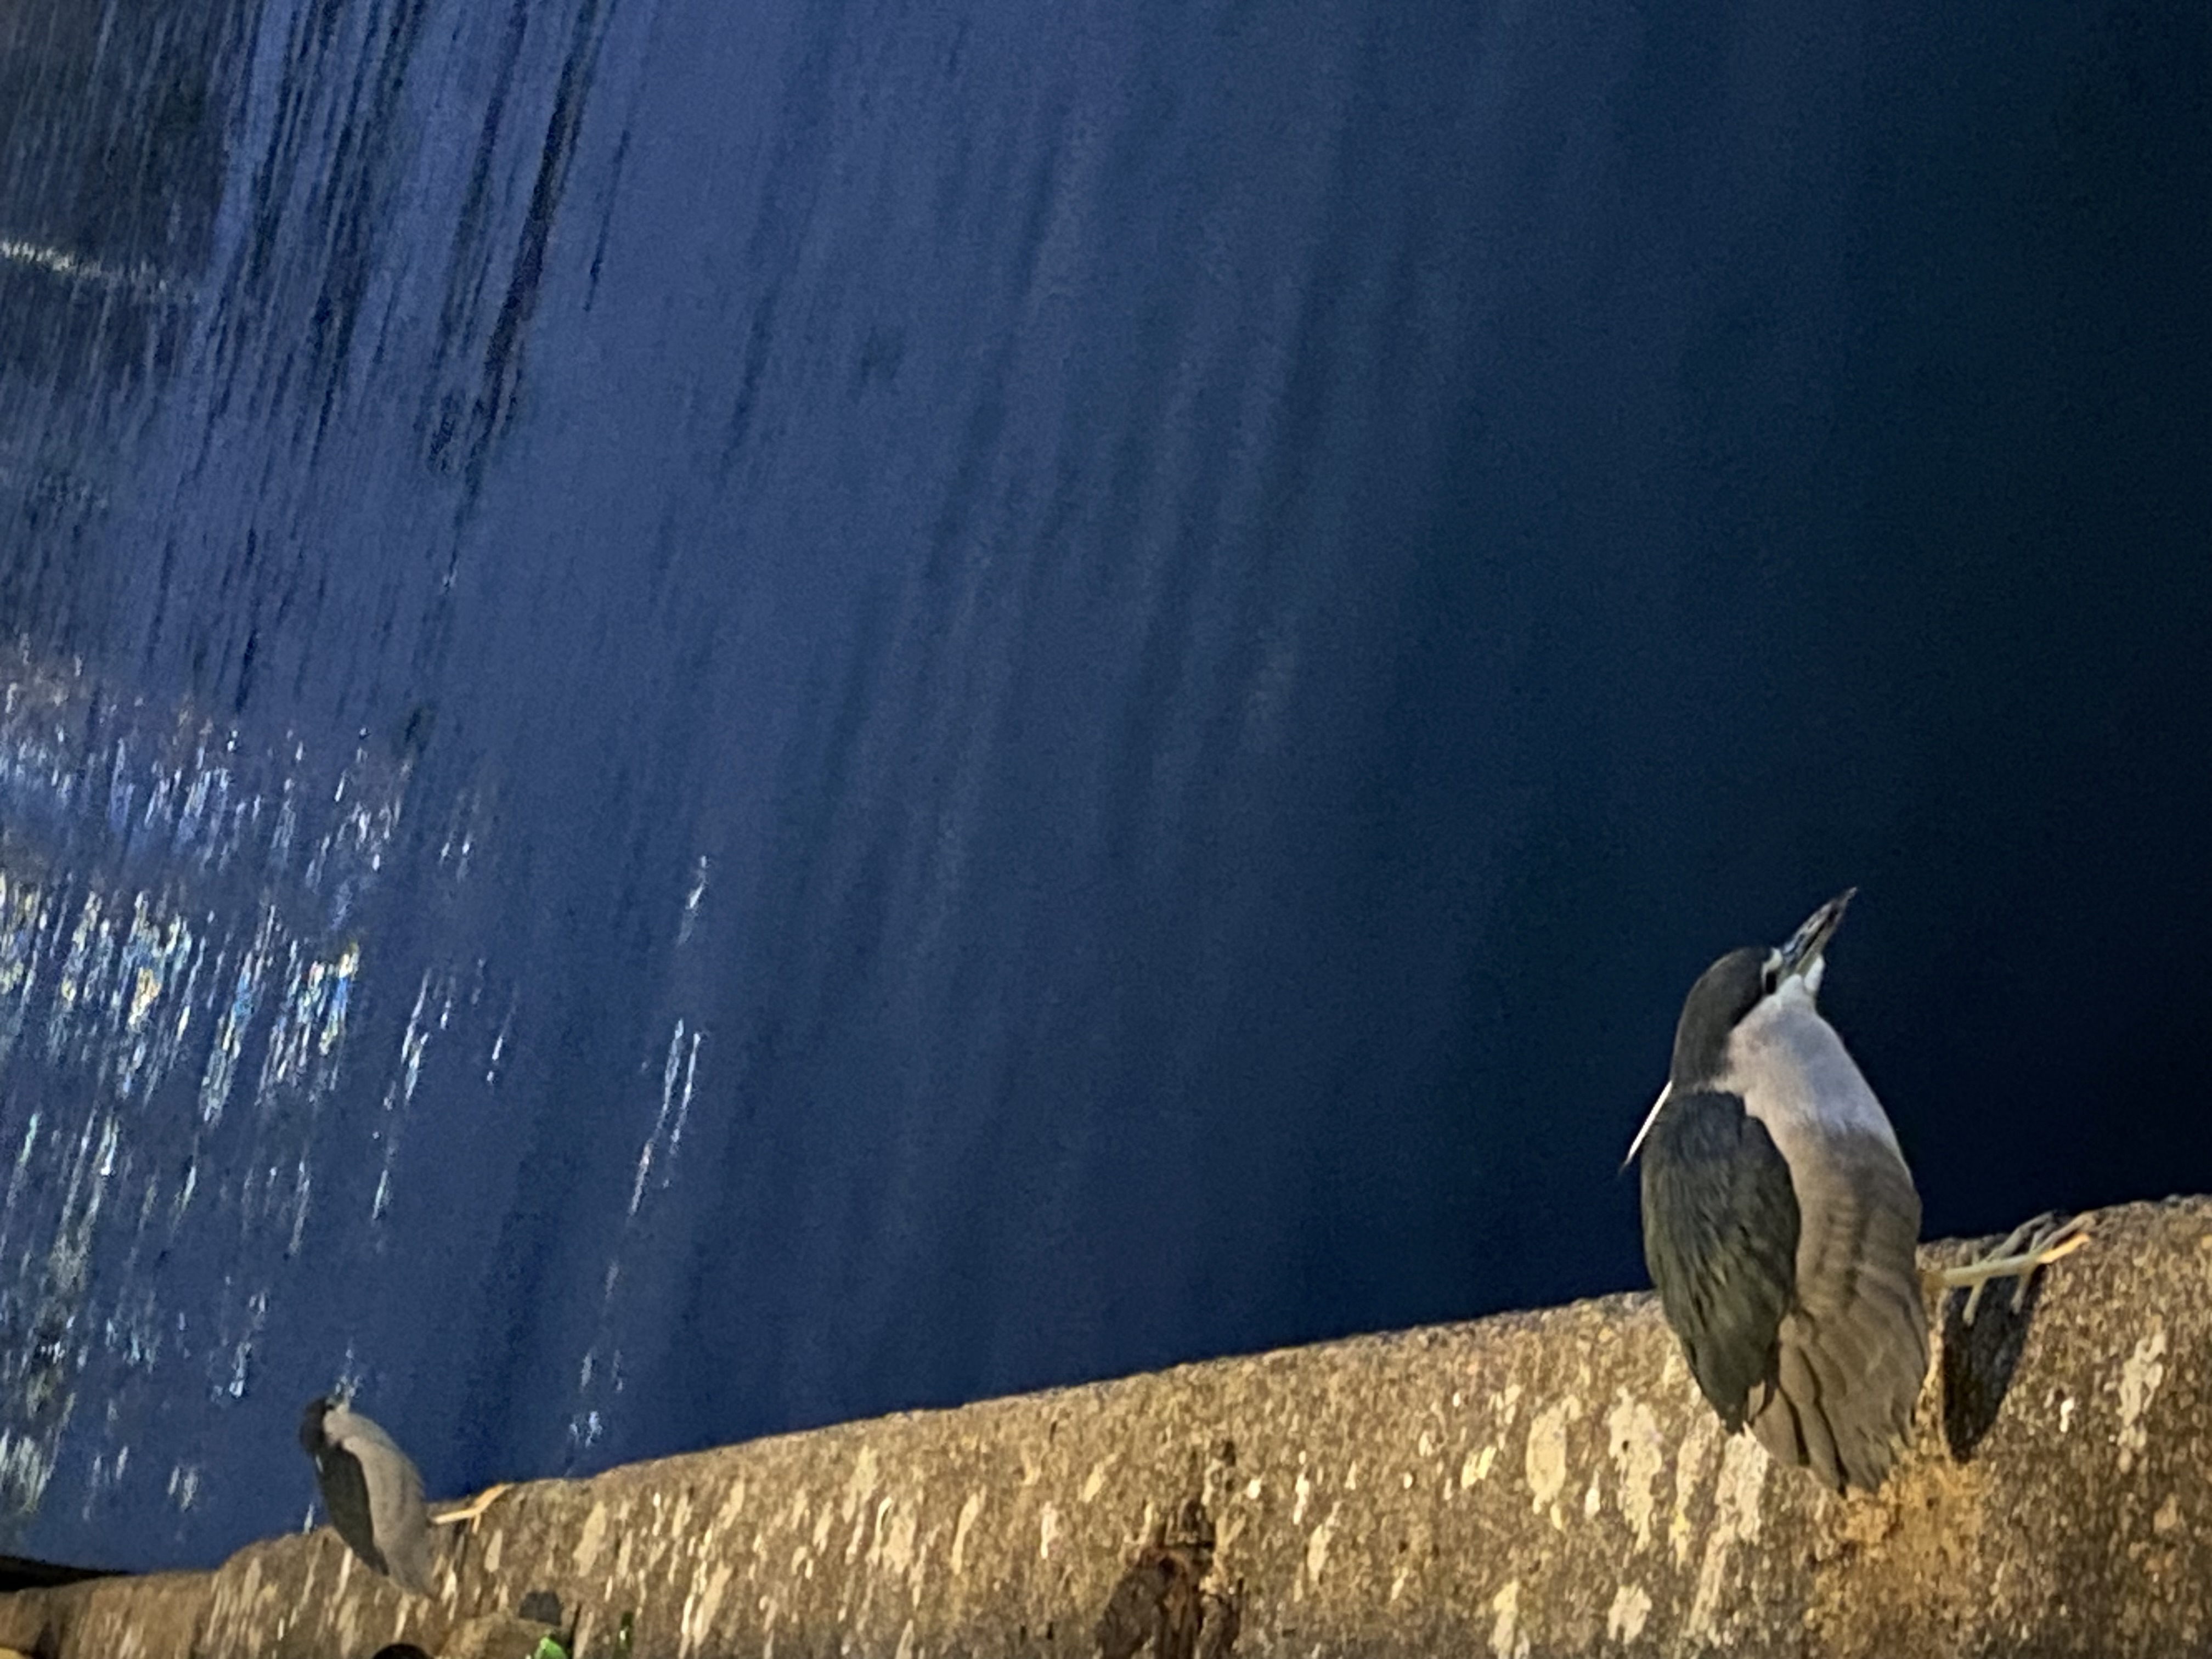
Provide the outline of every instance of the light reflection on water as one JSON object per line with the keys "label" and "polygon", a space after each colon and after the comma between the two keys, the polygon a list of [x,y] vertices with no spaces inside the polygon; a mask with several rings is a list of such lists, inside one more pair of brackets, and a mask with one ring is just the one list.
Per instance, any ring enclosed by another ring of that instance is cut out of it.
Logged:
{"label": "light reflection on water", "polygon": [[[212,1396],[243,1400],[270,1309],[270,1268],[300,1251],[315,1190],[317,1129],[348,1063],[349,1019],[365,955],[350,926],[399,826],[409,775],[359,752],[322,788],[296,741],[262,754],[205,720],[117,706],[84,677],[8,653],[0,725],[0,1141],[11,1148],[0,1232],[0,1517],[37,1511],[66,1443],[84,1449],[88,1508],[132,1468],[124,1405],[158,1372],[190,1368]],[[216,1297],[169,1304],[156,1262],[177,1251],[227,1258]],[[189,1509],[203,1487],[204,1473],[180,1461],[167,1477],[171,1501]],[[106,1422],[80,1420],[87,1401],[106,1401]],[[410,1094],[420,1046],[402,1065]]]}
{"label": "light reflection on water", "polygon": [[[543,934],[520,947],[498,822],[500,768],[457,761],[434,790],[416,773],[434,702],[467,708],[439,665],[450,648],[459,535],[528,386],[539,290],[588,104],[627,105],[650,14],[583,0],[523,10],[220,3],[189,13],[41,4],[30,52],[0,54],[0,604],[10,643],[0,643],[0,1545],[123,1565],[198,1560],[297,1514],[289,1422],[307,1388],[361,1387],[438,1479],[436,1434],[471,1445],[465,1387],[433,1374],[478,1340],[472,1319],[532,1357],[557,1384],[507,1425],[507,1444],[599,1446],[633,1316],[614,1289],[651,1282],[648,1224],[690,1128],[702,1048],[695,982],[637,1011],[593,985],[569,1023]],[[514,1316],[478,1285],[447,1286],[457,1262],[498,1253],[517,1188],[574,1249]],[[565,224],[607,246],[609,132]],[[690,896],[655,941],[690,945],[708,891],[708,859],[684,851]],[[342,506],[374,502],[366,543]]]}
{"label": "light reflection on water", "polygon": [[[295,736],[258,741],[196,713],[111,696],[76,664],[58,667],[0,651],[0,1535],[17,1535],[64,1489],[85,1521],[142,1511],[149,1482],[179,1520],[228,1483],[265,1488],[270,1468],[233,1469],[149,1425],[182,1394],[219,1413],[249,1400],[265,1346],[298,1321],[302,1290],[386,1250],[416,1112],[486,1110],[514,1063],[526,984],[441,934],[398,952],[379,946],[393,923],[382,889],[404,868],[448,896],[468,883],[486,830],[483,803],[465,794],[428,812],[410,853],[398,843],[416,804],[412,766],[364,741],[332,769]],[[643,1139],[622,1173],[628,1203],[608,1240],[585,1247],[599,1262],[566,1429],[571,1467],[601,1444],[623,1378],[623,1265],[653,1193],[667,1188],[698,1091],[704,1034],[695,1014],[677,1014],[637,1079]],[[708,886],[703,856],[670,932],[677,949],[690,945]],[[330,1387],[358,1388],[385,1362],[355,1352],[350,1335]],[[374,1052],[362,1050],[361,1012],[372,1000],[388,1011]]]}

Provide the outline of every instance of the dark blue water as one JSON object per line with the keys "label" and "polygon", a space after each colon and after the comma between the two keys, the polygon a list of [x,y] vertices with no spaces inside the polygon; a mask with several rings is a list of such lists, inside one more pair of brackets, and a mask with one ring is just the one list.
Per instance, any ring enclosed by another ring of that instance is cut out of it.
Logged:
{"label": "dark blue water", "polygon": [[974,5],[354,0],[33,4],[0,19],[0,1503],[11,1548],[112,1564],[204,1563],[306,1515],[300,1402],[343,1380],[449,1492],[840,1419],[1641,1284],[1632,1183],[1615,1176],[1694,972],[1857,882],[1826,1000],[1891,1105],[1940,1233],[2212,1182],[2197,1042],[2212,994],[2204,831],[2212,776],[2207,39],[2184,3],[1929,17],[1922,6]]}

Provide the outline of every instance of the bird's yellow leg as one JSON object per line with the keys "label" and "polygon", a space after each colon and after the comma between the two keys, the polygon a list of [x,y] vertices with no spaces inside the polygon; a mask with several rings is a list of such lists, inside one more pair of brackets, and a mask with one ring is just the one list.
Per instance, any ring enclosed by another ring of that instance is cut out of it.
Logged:
{"label": "bird's yellow leg", "polygon": [[1980,1298],[1991,1280],[2004,1278],[2014,1279],[2014,1307],[2018,1310],[2030,1279],[2036,1271],[2071,1254],[2089,1243],[2088,1216],[2078,1215],[2061,1224],[2047,1212],[2020,1225],[1996,1250],[1975,1261],[1942,1270],[1940,1282],[1945,1289],[1968,1288],[1969,1294],[1962,1316],[1964,1322],[1971,1326]]}
{"label": "bird's yellow leg", "polygon": [[511,1483],[497,1483],[487,1488],[465,1504],[434,1514],[431,1518],[435,1524],[465,1524],[472,1534],[481,1517],[496,1498],[511,1489]]}

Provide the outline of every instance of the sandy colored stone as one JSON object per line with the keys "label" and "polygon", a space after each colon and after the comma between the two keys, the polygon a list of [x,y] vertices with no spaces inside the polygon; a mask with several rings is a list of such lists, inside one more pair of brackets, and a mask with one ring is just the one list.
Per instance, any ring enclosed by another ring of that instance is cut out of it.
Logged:
{"label": "sandy colored stone", "polygon": [[438,1652],[459,1624],[551,1590],[578,1621],[580,1656],[608,1654],[626,1612],[640,1659],[726,1654],[979,1655],[2182,1655],[2212,1644],[2212,1201],[2190,1198],[2101,1212],[2092,1247],[2046,1273],[2020,1315],[1997,1293],[1966,1331],[1948,1298],[1912,1450],[1880,1494],[1838,1499],[1717,1427],[1648,1294],[1242,1358],[939,1413],[906,1414],[514,1489],[490,1509],[476,1534],[441,1540],[435,1599],[411,1600],[355,1562],[327,1530],[251,1546],[210,1574],[96,1582],[0,1598],[0,1642],[56,1659],[363,1659],[396,1638]]}
{"label": "sandy colored stone", "polygon": [[539,1651],[542,1638],[557,1633],[548,1625],[505,1613],[492,1613],[465,1619],[447,1632],[437,1650],[439,1659],[532,1659]]}

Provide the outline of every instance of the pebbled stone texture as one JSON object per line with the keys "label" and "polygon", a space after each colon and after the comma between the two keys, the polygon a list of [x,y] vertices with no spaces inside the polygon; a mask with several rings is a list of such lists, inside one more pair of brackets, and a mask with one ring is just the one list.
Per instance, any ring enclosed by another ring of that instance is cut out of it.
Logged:
{"label": "pebbled stone texture", "polygon": [[[2101,1212],[2090,1247],[2045,1273],[2019,1313],[1999,1286],[1967,1329],[1947,1297],[1911,1452],[1881,1493],[1838,1499],[1720,1425],[1698,1396],[1650,1295],[1617,1296],[1467,1324],[1333,1343],[936,1413],[910,1413],[517,1488],[494,1504],[474,1535],[441,1530],[435,1598],[414,1601],[358,1565],[328,1530],[250,1546],[211,1573],[101,1580],[0,1598],[0,1644],[57,1659],[366,1659],[395,1640],[441,1654],[470,1620],[516,1612],[532,1592],[552,1592],[574,1623],[580,1659],[709,1656],[1131,1656],[1654,1655],[2178,1656],[2212,1650],[2212,1202],[2183,1199]],[[1973,1254],[1956,1242],[1924,1249],[1929,1265]]]}

